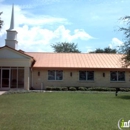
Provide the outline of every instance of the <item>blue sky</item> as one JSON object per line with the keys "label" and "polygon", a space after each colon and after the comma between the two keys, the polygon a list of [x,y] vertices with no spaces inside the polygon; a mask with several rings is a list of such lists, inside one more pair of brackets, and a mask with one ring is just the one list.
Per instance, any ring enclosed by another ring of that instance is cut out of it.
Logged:
{"label": "blue sky", "polygon": [[130,0],[20,0],[22,1],[14,0],[0,0],[0,13],[2,10],[3,14],[1,16],[4,21],[4,25],[0,33],[0,46],[5,46],[6,32],[10,25],[11,7],[13,2],[15,6],[15,28],[18,32],[18,48],[27,51],[39,51],[52,52],[51,44],[59,42],[72,42],[77,43],[80,51],[85,52],[93,51],[97,48],[102,48],[110,46],[112,48],[117,48],[117,46],[121,45],[123,41],[123,34],[118,31],[118,27],[123,25],[119,20],[119,18],[130,14],[130,10],[129,6],[130,4]]}

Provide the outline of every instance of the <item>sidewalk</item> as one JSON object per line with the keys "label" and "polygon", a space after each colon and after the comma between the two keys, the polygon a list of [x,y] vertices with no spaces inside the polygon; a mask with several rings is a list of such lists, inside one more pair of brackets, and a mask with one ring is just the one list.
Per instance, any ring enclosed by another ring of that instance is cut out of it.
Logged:
{"label": "sidewalk", "polygon": [[5,93],[7,92],[5,91],[0,91],[0,95],[4,94]]}

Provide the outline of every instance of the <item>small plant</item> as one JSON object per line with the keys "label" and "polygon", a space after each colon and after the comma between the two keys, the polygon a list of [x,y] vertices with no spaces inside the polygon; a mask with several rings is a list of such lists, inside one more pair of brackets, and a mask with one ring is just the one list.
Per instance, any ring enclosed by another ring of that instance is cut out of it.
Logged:
{"label": "small plant", "polygon": [[107,88],[99,87],[101,88],[97,87],[91,87],[93,88],[88,88],[88,91],[115,91],[115,88]]}
{"label": "small plant", "polygon": [[68,88],[66,87],[62,87],[61,90],[64,91],[68,91]]}
{"label": "small plant", "polygon": [[30,87],[30,90],[36,90],[32,87]]}
{"label": "small plant", "polygon": [[57,91],[61,91],[61,87],[57,87],[56,90]]}
{"label": "small plant", "polygon": [[56,91],[56,88],[54,87],[52,87],[52,91]]}
{"label": "small plant", "polygon": [[47,92],[48,91],[51,91],[53,89],[50,87],[46,87]]}
{"label": "small plant", "polygon": [[52,91],[60,91],[62,89],[59,87],[52,87]]}
{"label": "small plant", "polygon": [[82,91],[86,91],[88,89],[84,87],[78,87],[78,90]]}
{"label": "small plant", "polygon": [[71,91],[75,91],[78,90],[74,87],[69,87],[69,90]]}

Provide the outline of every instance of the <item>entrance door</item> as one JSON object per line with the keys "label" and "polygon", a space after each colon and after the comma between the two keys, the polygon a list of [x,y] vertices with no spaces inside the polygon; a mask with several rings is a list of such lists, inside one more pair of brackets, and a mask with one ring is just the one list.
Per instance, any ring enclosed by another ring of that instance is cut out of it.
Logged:
{"label": "entrance door", "polygon": [[2,88],[9,88],[10,86],[10,70],[8,69],[2,69]]}

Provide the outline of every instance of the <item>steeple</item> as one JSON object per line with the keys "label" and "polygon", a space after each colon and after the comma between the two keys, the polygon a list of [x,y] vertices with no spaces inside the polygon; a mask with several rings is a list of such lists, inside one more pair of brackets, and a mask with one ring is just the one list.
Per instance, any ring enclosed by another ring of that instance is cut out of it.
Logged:
{"label": "steeple", "polygon": [[17,43],[17,31],[15,31],[14,26],[14,5],[12,5],[12,13],[11,18],[10,27],[7,31],[7,37],[5,41],[6,41],[6,45],[14,49],[16,49],[18,41]]}
{"label": "steeple", "polygon": [[10,26],[9,30],[15,29],[14,28],[14,5],[12,5],[12,13]]}

